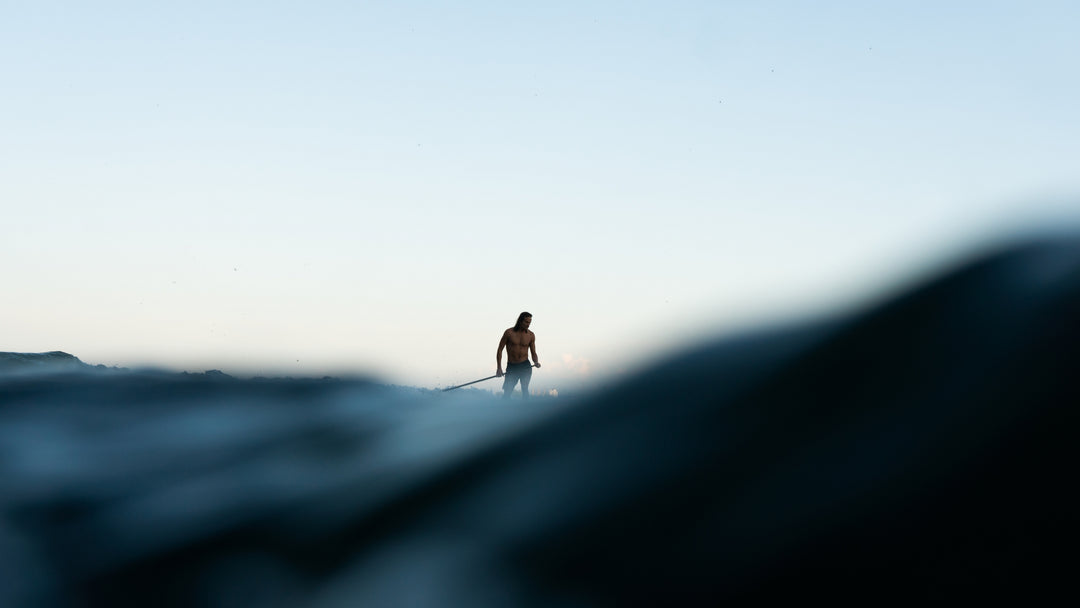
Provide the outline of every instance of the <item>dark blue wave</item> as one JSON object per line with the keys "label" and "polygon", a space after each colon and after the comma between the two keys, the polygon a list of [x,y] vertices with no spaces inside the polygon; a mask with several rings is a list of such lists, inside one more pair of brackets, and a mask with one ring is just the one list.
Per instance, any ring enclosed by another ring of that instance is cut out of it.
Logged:
{"label": "dark blue wave", "polygon": [[506,404],[477,392],[442,395],[380,385],[366,380],[240,380],[224,376],[90,370],[0,375],[0,605],[111,606],[351,606],[654,605],[823,600],[847,603],[1064,599],[1075,595],[1070,554],[1076,546],[1076,479],[1080,356],[1080,238],[1073,236],[1019,243],[970,260],[852,315],[762,331],[694,348],[618,385],[578,399]]}

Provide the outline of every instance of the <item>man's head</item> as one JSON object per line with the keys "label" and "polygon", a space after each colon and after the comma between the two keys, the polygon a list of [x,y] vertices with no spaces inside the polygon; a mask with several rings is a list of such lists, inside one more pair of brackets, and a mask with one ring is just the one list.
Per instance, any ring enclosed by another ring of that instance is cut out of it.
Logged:
{"label": "man's head", "polygon": [[514,328],[515,331],[523,331],[528,329],[531,323],[532,315],[528,312],[521,312],[518,317],[517,321]]}

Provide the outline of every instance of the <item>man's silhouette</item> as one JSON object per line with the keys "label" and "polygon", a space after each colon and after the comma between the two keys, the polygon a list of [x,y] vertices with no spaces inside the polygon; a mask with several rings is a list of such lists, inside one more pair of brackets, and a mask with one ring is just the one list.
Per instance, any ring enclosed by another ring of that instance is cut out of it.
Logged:
{"label": "man's silhouette", "polygon": [[[525,399],[529,398],[528,388],[531,377],[532,366],[540,367],[535,344],[535,335],[529,328],[532,318],[531,312],[521,312],[514,327],[505,330],[499,343],[497,353],[497,366],[496,377],[503,377],[502,358],[503,348],[507,349],[507,365],[503,387],[503,397],[508,400],[513,392],[515,385],[520,381],[522,394]],[[531,350],[533,363],[529,364],[528,355]]]}

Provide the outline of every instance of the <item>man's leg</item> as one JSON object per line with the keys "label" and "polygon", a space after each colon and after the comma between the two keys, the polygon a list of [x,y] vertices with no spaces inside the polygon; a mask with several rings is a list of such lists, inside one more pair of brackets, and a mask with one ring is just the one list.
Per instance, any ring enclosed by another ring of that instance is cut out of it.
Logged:
{"label": "man's leg", "polygon": [[529,399],[529,394],[528,388],[531,378],[532,368],[530,364],[521,374],[520,380],[521,384],[523,399]]}
{"label": "man's leg", "polygon": [[504,376],[503,391],[503,399],[510,399],[514,388],[517,382],[517,375],[509,371],[509,364],[508,369]]}

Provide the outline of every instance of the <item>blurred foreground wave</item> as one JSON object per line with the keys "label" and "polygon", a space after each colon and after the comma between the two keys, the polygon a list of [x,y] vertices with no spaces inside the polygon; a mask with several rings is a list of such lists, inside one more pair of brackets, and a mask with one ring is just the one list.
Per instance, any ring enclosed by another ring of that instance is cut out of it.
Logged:
{"label": "blurred foreground wave", "polygon": [[1075,597],[1077,447],[1080,346],[1080,234],[1018,242],[971,258],[864,309],[823,320],[767,329],[691,349],[624,382],[578,399],[504,403],[480,391],[439,394],[351,379],[237,379],[218,375],[95,369],[66,354],[0,354],[0,606],[607,606],[813,598],[860,604],[915,600],[1042,599]]}

